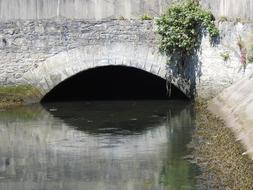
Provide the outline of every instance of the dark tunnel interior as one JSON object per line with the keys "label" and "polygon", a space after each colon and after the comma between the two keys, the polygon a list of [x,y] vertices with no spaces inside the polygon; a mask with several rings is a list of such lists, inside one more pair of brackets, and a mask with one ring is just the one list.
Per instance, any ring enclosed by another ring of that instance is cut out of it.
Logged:
{"label": "dark tunnel interior", "polygon": [[121,66],[105,66],[91,69],[81,72],[69,78],[62,82],[53,89],[42,99],[42,103],[48,102],[65,101],[99,100],[138,100],[142,99],[148,100],[148,99],[152,100],[181,99],[187,99],[185,95],[178,89],[172,85],[171,94],[170,98],[167,94],[166,85],[166,81],[159,77],[145,71],[131,67]]}

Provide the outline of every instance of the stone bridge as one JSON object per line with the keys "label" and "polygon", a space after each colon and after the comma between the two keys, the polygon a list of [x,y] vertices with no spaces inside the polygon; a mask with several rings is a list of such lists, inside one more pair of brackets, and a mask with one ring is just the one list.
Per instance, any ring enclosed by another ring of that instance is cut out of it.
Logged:
{"label": "stone bridge", "polygon": [[[142,70],[162,78],[166,80],[166,58],[162,56],[158,53],[156,48],[149,47],[145,44],[136,45],[129,43],[113,43],[111,44],[95,45],[95,44],[79,47],[61,52],[47,59],[36,68],[30,71],[23,76],[23,79],[27,81],[27,83],[40,89],[42,97],[60,83],[69,78],[81,72],[99,67],[114,66],[124,66]],[[190,83],[182,78],[173,77],[171,83],[181,90],[187,97],[190,97]]]}
{"label": "stone bridge", "polygon": [[[124,66],[142,70],[162,78],[166,80],[167,66],[167,59],[159,53],[157,41],[154,31],[154,25],[152,21],[124,20],[96,21],[90,22],[79,20],[58,19],[54,20],[20,21],[5,23],[0,26],[2,33],[6,34],[1,36],[1,49],[0,53],[3,58],[1,62],[0,80],[5,85],[15,85],[20,84],[31,85],[37,88],[41,91],[41,98],[61,82],[83,71],[99,67],[110,66]],[[172,77],[171,83],[179,89],[189,98],[191,94],[190,87],[190,82],[180,77]]]}
{"label": "stone bridge", "polygon": [[[178,74],[178,70],[167,64],[166,58],[158,52],[158,37],[155,32],[156,28],[154,20],[141,22],[140,15],[146,12],[159,14],[163,11],[162,7],[171,2],[170,0],[164,0],[157,4],[157,1],[137,1],[133,3],[127,1],[121,4],[118,0],[114,2],[109,1],[104,4],[100,1],[99,7],[107,6],[115,6],[113,10],[108,8],[108,11],[97,10],[93,3],[80,0],[69,1],[55,0],[48,2],[44,0],[37,4],[29,3],[25,0],[19,0],[17,7],[14,0],[0,2],[1,13],[0,18],[0,86],[25,85],[31,85],[39,89],[41,93],[39,99],[49,92],[60,83],[73,76],[83,71],[106,66],[123,66],[141,70],[166,80],[166,73],[170,73],[170,82],[188,97],[192,97],[196,91],[200,96],[209,96],[217,93],[244,75],[239,70],[239,62],[237,41],[239,35],[243,36],[251,31],[251,24],[234,23],[230,22],[218,24],[221,31],[221,42],[215,47],[210,46],[208,35],[203,38],[200,52],[196,58],[187,61],[195,67],[187,66],[183,75]],[[220,54],[229,53],[229,59],[226,63]],[[5,11],[4,7],[12,7],[13,15],[9,15],[10,11]],[[98,11],[90,11],[89,7]],[[88,6],[82,11],[84,5]],[[218,14],[215,8],[211,8]],[[208,4],[207,0],[203,2]]]}

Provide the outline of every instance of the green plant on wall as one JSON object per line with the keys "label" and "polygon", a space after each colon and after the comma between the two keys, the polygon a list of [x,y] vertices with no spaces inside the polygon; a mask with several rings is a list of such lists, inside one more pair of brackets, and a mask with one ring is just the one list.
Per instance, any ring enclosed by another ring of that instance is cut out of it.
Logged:
{"label": "green plant on wall", "polygon": [[231,55],[227,52],[223,52],[225,53],[221,53],[220,56],[222,57],[223,61],[227,62],[229,60],[230,56]]}
{"label": "green plant on wall", "polygon": [[207,31],[212,39],[219,35],[219,31],[214,22],[215,19],[211,12],[203,9],[196,0],[184,0],[183,2],[174,4],[168,8],[166,12],[157,20],[158,32],[161,36],[160,45],[160,52],[170,57],[179,56],[184,64],[184,58],[191,55],[199,50],[200,46],[200,42],[203,31]]}
{"label": "green plant on wall", "polygon": [[235,21],[235,23],[239,23],[243,20],[239,17],[237,17]]}
{"label": "green plant on wall", "polygon": [[228,20],[229,19],[225,16],[221,16],[219,19],[219,22],[223,23],[221,22],[227,22]]}
{"label": "green plant on wall", "polygon": [[116,19],[119,20],[126,20],[126,18],[122,16],[120,16]]}
{"label": "green plant on wall", "polygon": [[147,20],[153,20],[153,17],[147,14],[145,14],[141,16],[141,19],[142,21]]}
{"label": "green plant on wall", "polygon": [[244,71],[246,68],[248,63],[253,63],[253,34],[252,32],[249,36],[245,36],[244,39],[240,36],[239,37],[237,43],[237,44],[239,48],[239,56],[241,65]]}

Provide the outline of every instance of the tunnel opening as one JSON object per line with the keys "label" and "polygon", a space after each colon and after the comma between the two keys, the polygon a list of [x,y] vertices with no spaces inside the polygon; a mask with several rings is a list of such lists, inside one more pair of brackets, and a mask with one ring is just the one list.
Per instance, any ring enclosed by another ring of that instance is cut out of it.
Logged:
{"label": "tunnel opening", "polygon": [[86,70],[75,75],[67,79],[59,84],[48,93],[44,97],[41,102],[43,103],[48,102],[70,101],[97,100],[157,100],[180,99],[188,99],[178,88],[171,84],[171,96],[168,95],[166,85],[166,80],[153,74],[147,72],[136,68],[123,66],[105,66]]}

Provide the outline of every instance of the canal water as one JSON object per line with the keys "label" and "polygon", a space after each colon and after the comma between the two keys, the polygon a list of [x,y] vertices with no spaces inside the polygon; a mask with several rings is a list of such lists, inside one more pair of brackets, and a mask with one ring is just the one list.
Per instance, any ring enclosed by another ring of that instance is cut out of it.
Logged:
{"label": "canal water", "polygon": [[25,106],[0,112],[0,190],[7,190],[135,190],[196,190],[196,176],[198,172],[197,167],[189,162],[184,158],[190,153],[186,146],[191,140],[191,135],[194,129],[194,114],[191,104],[183,101],[96,101],[94,102],[72,102]]}

